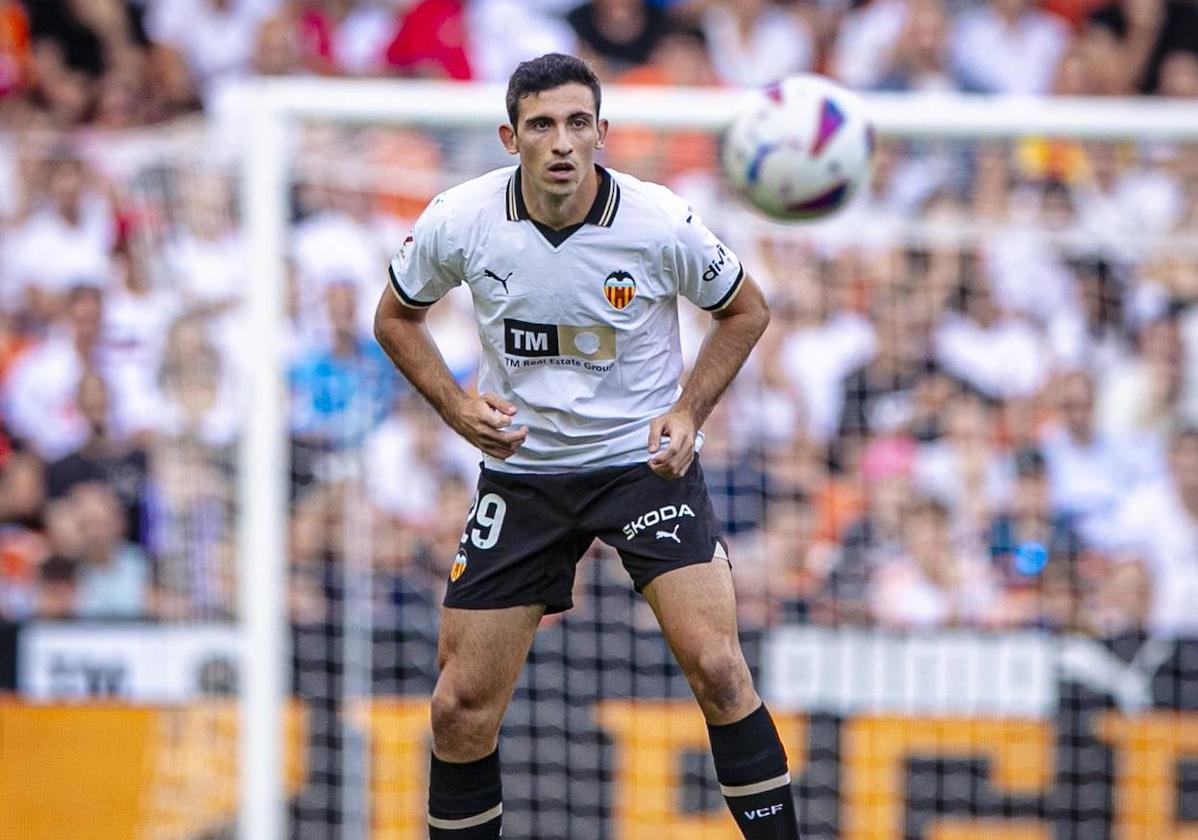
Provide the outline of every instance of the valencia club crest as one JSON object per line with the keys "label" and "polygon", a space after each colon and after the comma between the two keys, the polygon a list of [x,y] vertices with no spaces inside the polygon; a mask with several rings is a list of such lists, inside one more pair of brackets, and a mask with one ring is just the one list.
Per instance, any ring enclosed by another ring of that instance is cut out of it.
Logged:
{"label": "valencia club crest", "polygon": [[449,576],[450,582],[455,582],[459,579],[466,569],[467,563],[467,557],[465,551],[459,550],[451,567]]}
{"label": "valencia club crest", "polygon": [[617,310],[622,310],[628,306],[636,294],[636,280],[627,272],[618,270],[610,273],[604,281],[604,294],[609,304]]}

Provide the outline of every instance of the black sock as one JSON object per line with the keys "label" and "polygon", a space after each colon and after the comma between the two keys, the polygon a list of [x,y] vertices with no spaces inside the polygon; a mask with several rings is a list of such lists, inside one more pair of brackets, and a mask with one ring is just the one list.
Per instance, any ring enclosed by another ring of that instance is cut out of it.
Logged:
{"label": "black sock", "polygon": [[708,729],[717,775],[724,797],[741,832],[747,840],[800,840],[796,811],[783,747],[771,717],[763,704],[742,720],[726,725],[709,725]]}
{"label": "black sock", "polygon": [[431,758],[429,794],[429,840],[496,840],[502,835],[502,793],[499,758],[497,750],[485,757],[472,762],[456,763],[442,761],[433,754]]}

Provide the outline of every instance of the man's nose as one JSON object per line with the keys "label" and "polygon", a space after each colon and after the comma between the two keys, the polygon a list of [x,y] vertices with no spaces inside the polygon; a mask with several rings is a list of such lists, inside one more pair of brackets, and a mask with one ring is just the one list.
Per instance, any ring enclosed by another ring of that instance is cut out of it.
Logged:
{"label": "man's nose", "polygon": [[553,151],[560,154],[567,154],[572,151],[573,144],[568,130],[564,125],[555,132],[553,140]]}

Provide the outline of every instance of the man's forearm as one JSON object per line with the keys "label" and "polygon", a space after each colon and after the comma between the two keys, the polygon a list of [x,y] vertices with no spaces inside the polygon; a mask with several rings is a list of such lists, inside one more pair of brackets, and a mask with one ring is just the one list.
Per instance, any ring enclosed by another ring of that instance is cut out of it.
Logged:
{"label": "man's forearm", "polygon": [[768,316],[765,312],[749,311],[715,320],[705,338],[691,374],[673,409],[687,411],[693,419],[696,429],[700,428],[746,360],[768,323]]}
{"label": "man's forearm", "polygon": [[419,321],[391,318],[377,326],[376,337],[380,345],[403,375],[443,418],[448,418],[451,408],[465,396],[446,365],[425,324]]}

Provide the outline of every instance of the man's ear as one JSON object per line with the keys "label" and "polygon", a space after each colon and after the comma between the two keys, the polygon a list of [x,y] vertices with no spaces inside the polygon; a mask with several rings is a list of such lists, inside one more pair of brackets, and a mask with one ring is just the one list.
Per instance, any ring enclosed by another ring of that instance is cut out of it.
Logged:
{"label": "man's ear", "polygon": [[597,149],[601,149],[604,147],[609,127],[609,122],[605,119],[599,119],[597,123],[598,137],[595,147]]}
{"label": "man's ear", "polygon": [[514,155],[518,154],[516,131],[513,127],[507,124],[502,124],[498,130],[500,139],[504,147],[509,154]]}

